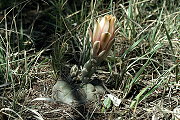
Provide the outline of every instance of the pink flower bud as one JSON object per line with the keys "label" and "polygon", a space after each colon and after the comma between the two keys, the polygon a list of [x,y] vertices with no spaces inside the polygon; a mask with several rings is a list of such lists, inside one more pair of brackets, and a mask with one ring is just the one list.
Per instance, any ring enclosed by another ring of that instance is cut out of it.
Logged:
{"label": "pink flower bud", "polygon": [[[90,29],[89,34],[91,38],[92,48],[92,55],[94,58],[98,58],[98,56],[100,57],[101,56],[100,60],[101,59],[104,59],[108,54],[114,42],[115,30],[115,23],[116,19],[115,16],[109,15],[105,15],[105,16],[100,19],[99,19],[96,21],[95,22],[93,33]],[[102,54],[99,56],[100,52]]]}

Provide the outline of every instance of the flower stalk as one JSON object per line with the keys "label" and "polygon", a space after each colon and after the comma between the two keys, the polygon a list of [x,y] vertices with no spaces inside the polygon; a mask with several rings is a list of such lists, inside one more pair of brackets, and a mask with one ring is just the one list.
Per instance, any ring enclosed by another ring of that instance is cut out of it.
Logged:
{"label": "flower stalk", "polygon": [[110,51],[111,48],[115,40],[114,41],[115,33],[115,23],[116,19],[115,16],[111,15],[106,15],[103,17],[98,19],[95,23],[93,31],[90,28],[89,30],[89,34],[91,41],[91,56],[90,60],[87,61],[84,66],[82,70],[82,75],[81,79],[84,83],[88,83],[89,81],[89,79],[96,70],[96,68],[107,56]]}

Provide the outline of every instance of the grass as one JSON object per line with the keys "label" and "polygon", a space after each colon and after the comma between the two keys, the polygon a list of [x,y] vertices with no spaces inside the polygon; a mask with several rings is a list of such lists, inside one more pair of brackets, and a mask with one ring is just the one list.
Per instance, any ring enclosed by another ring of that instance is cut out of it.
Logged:
{"label": "grass", "polygon": [[[58,119],[62,118],[79,119],[113,119],[117,118],[122,119],[152,119],[153,117],[159,119],[175,119],[173,111],[179,104],[179,84],[180,74],[179,70],[180,52],[180,21],[180,14],[179,4],[176,0],[156,1],[148,0],[140,1],[136,0],[124,1],[98,1],[94,0],[88,1],[76,1],[72,2],[65,0],[51,0],[47,2],[43,1],[20,1],[11,5],[6,6],[3,2],[0,5],[2,7],[0,15],[0,80],[0,103],[0,119]],[[102,112],[103,106],[103,96],[101,101],[85,105],[86,110],[82,111],[81,106],[76,107],[48,102],[51,95],[51,89],[57,79],[62,79],[67,80],[72,66],[76,64],[81,69],[84,64],[89,58],[91,45],[89,41],[88,29],[93,27],[94,20],[106,14],[114,14],[117,18],[116,28],[118,32],[116,36],[116,41],[109,56],[99,67],[93,78],[102,80],[109,90],[119,98],[122,102],[119,107],[111,105],[105,113]],[[44,97],[44,99],[33,100],[40,97]]]}

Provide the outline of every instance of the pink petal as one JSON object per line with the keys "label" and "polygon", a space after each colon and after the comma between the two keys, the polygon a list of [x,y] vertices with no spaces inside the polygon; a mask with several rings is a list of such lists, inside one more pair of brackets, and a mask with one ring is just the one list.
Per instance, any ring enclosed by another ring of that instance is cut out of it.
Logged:
{"label": "pink petal", "polygon": [[116,19],[115,17],[111,17],[110,22],[110,23],[109,27],[110,25],[109,29],[109,33],[113,34],[113,33],[115,30],[115,24],[114,26]]}
{"label": "pink petal", "polygon": [[106,33],[102,33],[100,41],[100,50],[103,50],[107,48],[105,48],[109,42],[110,38],[111,38],[111,34],[108,32],[104,32]]}
{"label": "pink petal", "polygon": [[[115,40],[114,39],[110,41],[109,42],[107,46],[106,50],[101,51],[104,53],[102,53],[98,55],[99,59],[103,60],[104,59],[107,57],[113,44],[114,44]],[[104,51],[105,52],[103,52],[103,51]]]}
{"label": "pink petal", "polygon": [[100,22],[101,32],[101,33],[108,32],[109,28],[109,21],[107,16],[104,16]]}
{"label": "pink petal", "polygon": [[100,41],[95,41],[93,45],[93,51],[92,52],[94,53],[92,53],[94,57],[96,57],[99,51],[100,47]]}
{"label": "pink petal", "polygon": [[100,25],[98,21],[96,21],[95,24],[93,32],[93,39],[92,43],[93,43],[98,40],[99,40],[99,39],[101,35],[101,29]]}
{"label": "pink petal", "polygon": [[113,40],[110,40],[106,47],[106,51],[108,51],[109,52],[115,41],[115,39],[111,39]]}

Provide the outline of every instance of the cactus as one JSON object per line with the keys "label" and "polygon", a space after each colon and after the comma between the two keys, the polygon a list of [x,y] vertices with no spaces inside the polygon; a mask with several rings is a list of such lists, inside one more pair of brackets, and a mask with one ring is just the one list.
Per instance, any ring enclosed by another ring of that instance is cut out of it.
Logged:
{"label": "cactus", "polygon": [[[80,73],[77,65],[75,65],[71,68],[70,72],[70,76],[72,80],[76,79],[76,80],[80,79],[83,83],[82,88],[78,87],[77,88],[83,91],[80,93],[67,82],[62,80],[57,81],[52,90],[53,94],[52,95],[53,99],[64,103],[71,104],[74,102],[84,102],[86,98],[86,100],[90,100],[90,101],[95,99],[97,93],[101,94],[105,92],[104,91],[103,87],[99,86],[95,86],[89,83],[90,81],[91,76],[93,75],[96,70],[97,66],[106,58],[115,40],[114,41],[115,32],[115,28],[114,26],[116,18],[111,15],[107,15],[102,18],[97,20],[95,24],[93,32],[89,29],[89,33],[91,40],[91,56],[89,60],[85,63]],[[74,94],[77,93],[78,97]]]}

